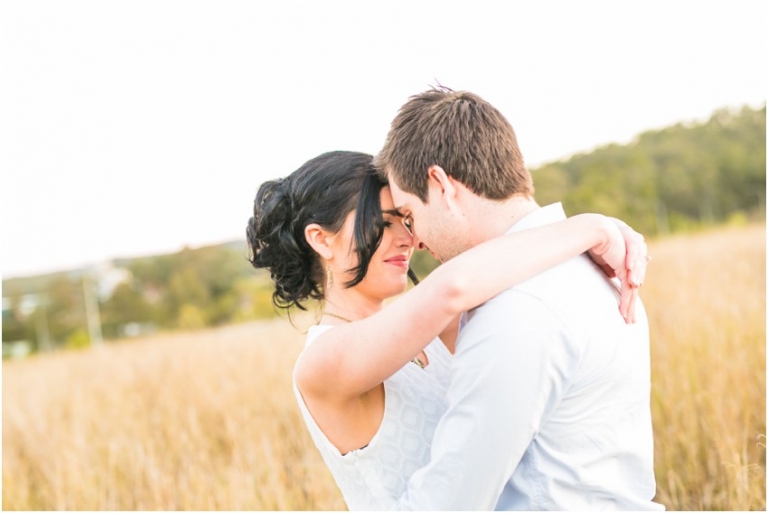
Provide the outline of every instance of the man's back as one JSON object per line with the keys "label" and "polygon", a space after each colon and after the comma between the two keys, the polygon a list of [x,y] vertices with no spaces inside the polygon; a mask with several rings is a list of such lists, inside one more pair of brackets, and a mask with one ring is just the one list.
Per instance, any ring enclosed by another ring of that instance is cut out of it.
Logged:
{"label": "man's back", "polygon": [[[655,493],[650,405],[650,381],[648,327],[642,305],[638,304],[638,324],[628,326],[618,311],[618,290],[587,257],[582,255],[506,291],[465,316],[451,366],[448,407],[437,426],[428,465],[414,473],[395,509],[427,510],[552,509],[609,509],[658,510],[664,507],[651,501]],[[555,222],[566,218],[558,204],[536,209],[516,222],[509,233]]]}
{"label": "man's back", "polygon": [[[650,410],[650,356],[647,319],[642,304],[637,303],[637,324],[627,325],[618,313],[616,289],[588,257],[582,256],[543,273],[505,292],[472,313],[466,328],[477,322],[479,330],[465,332],[467,337],[479,335],[499,322],[510,328],[508,344],[545,344],[550,348],[539,348],[540,357],[532,358],[522,367],[528,375],[517,374],[516,380],[539,381],[544,385],[531,397],[520,397],[517,390],[508,390],[512,403],[534,401],[539,414],[530,419],[530,443],[502,492],[496,509],[561,509],[594,508],[647,509],[655,493],[652,433]],[[520,358],[520,348],[505,354],[507,358]],[[539,335],[526,338],[526,333]]]}

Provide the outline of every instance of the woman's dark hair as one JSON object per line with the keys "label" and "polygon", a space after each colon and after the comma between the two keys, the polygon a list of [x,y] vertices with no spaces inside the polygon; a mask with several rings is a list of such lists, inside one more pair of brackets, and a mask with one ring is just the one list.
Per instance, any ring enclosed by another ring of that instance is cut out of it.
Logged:
{"label": "woman's dark hair", "polygon": [[[381,242],[384,227],[380,201],[380,191],[387,184],[378,175],[372,164],[373,156],[361,153],[342,151],[335,151],[323,154],[310,160],[286,178],[266,182],[259,188],[254,203],[253,216],[249,219],[246,232],[250,255],[249,260],[254,267],[268,269],[275,284],[272,301],[279,308],[297,307],[304,310],[302,302],[310,298],[320,300],[324,298],[322,287],[325,274],[317,255],[306,241],[304,229],[313,222],[334,233],[340,230],[348,214],[355,209],[354,240],[358,265],[350,270],[355,276],[343,285],[350,288],[364,280],[372,257]],[[409,270],[409,275],[413,281],[416,277]]]}

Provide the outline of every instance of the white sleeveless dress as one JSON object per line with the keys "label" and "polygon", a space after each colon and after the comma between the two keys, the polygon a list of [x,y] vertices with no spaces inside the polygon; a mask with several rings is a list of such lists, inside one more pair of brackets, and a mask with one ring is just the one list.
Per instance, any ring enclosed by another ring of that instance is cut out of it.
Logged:
{"label": "white sleeveless dress", "polygon": [[[429,363],[424,369],[413,363],[409,363],[384,382],[385,398],[384,415],[379,429],[367,446],[343,455],[326,437],[312,418],[294,381],[293,388],[304,420],[312,438],[341,491],[349,510],[389,510],[405,491],[408,480],[414,472],[429,462],[431,444],[437,423],[447,408],[446,394],[449,383],[449,370],[451,355],[440,340],[436,338],[425,350]],[[322,333],[333,326],[318,325],[310,327],[307,337],[306,346],[310,344]]]}

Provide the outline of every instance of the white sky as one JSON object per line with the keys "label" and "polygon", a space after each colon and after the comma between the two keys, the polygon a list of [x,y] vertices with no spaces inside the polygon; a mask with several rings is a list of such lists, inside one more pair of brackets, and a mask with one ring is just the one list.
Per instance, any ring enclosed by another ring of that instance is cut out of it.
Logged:
{"label": "white sky", "polygon": [[339,2],[129,1],[0,1],[0,147],[3,277],[58,270],[118,257],[175,251],[181,248],[242,238],[256,190],[262,181],[288,174],[312,156],[337,148],[377,153],[396,111],[411,96],[436,83],[476,92],[495,105],[514,125],[524,156],[531,167],[610,142],[627,142],[642,131],[685,121],[706,119],[717,107],[761,106],[765,101],[768,70],[767,1],[585,1]]}

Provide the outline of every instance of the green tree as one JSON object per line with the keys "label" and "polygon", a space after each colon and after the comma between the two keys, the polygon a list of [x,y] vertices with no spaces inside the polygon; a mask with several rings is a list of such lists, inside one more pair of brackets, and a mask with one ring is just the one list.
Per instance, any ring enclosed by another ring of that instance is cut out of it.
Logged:
{"label": "green tree", "polygon": [[130,282],[125,282],[119,284],[101,307],[102,330],[105,337],[114,338],[121,336],[121,328],[130,323],[149,323],[153,321],[152,308],[134,284]]}
{"label": "green tree", "polygon": [[765,219],[765,174],[766,170],[765,125],[766,110],[745,107],[738,111],[723,109],[715,112],[707,122],[675,125],[664,129],[645,132],[628,145],[610,145],[599,148],[588,154],[576,155],[564,161],[546,165],[532,171],[537,199],[541,204],[562,201],[568,213],[597,212],[621,218],[645,234],[688,229],[701,225],[722,222],[736,215]]}

